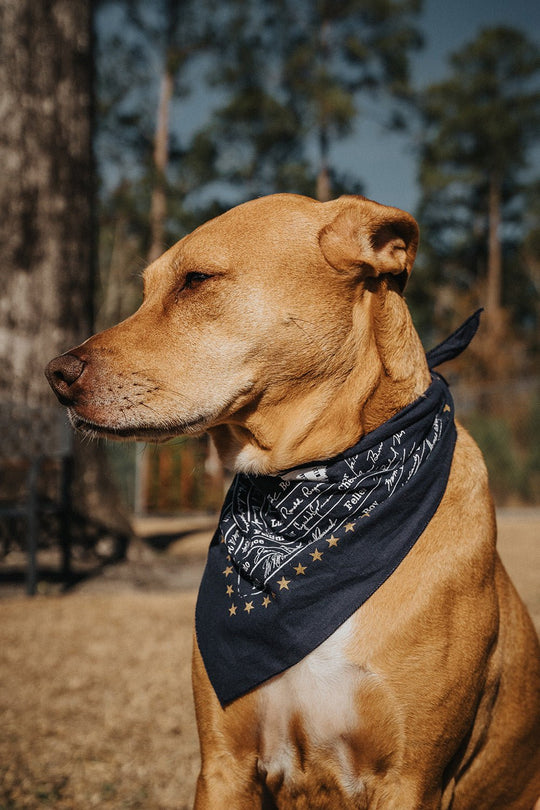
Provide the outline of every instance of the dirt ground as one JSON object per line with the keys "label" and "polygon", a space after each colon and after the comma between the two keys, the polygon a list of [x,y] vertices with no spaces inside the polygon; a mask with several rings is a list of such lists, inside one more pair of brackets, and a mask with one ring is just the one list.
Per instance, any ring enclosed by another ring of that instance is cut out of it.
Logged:
{"label": "dirt ground", "polygon": [[[67,594],[48,593],[44,584],[41,596],[29,600],[9,589],[0,602],[0,810],[46,807],[70,810],[111,809],[180,810],[191,807],[198,764],[198,751],[190,683],[191,629],[197,585],[209,536],[205,531],[185,537],[160,554],[137,543],[126,563],[105,570],[100,577],[86,581]],[[540,510],[507,510],[499,513],[500,551],[540,630]],[[146,527],[146,533],[159,532],[159,527]]]}

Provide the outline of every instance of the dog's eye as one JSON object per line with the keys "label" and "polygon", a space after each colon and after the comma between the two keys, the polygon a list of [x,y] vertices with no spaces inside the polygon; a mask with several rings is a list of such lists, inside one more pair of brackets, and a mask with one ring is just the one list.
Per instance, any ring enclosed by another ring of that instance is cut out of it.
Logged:
{"label": "dog's eye", "polygon": [[203,282],[211,277],[210,275],[202,272],[189,272],[186,276],[184,282],[183,289],[191,289],[199,285]]}

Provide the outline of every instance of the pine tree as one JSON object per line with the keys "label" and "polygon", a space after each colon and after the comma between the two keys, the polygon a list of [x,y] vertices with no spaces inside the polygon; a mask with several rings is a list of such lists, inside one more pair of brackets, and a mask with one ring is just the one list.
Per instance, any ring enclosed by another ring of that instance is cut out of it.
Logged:
{"label": "pine tree", "polygon": [[442,259],[443,270],[453,286],[473,293],[486,306],[487,336],[485,354],[491,373],[495,373],[495,359],[502,344],[505,318],[505,298],[503,272],[505,259],[513,258],[513,268],[517,273],[515,234],[523,220],[523,194],[529,150],[540,131],[540,48],[521,32],[510,28],[498,27],[482,31],[476,39],[451,56],[452,72],[448,79],[427,88],[422,99],[423,116],[425,125],[421,155],[420,178],[422,197],[420,209],[425,245]]}
{"label": "pine tree", "polygon": [[[116,202],[131,208],[130,219],[134,214],[138,229],[144,233],[142,248],[151,262],[170,244],[171,182],[176,181],[175,196],[186,195],[202,178],[189,172],[189,167],[196,167],[195,174],[207,175],[213,158],[200,135],[195,135],[193,142],[186,142],[182,132],[182,102],[193,90],[189,70],[208,47],[211,0],[160,0],[150,4],[143,0],[101,0],[97,29],[99,49],[98,72],[98,141],[102,176],[111,168],[121,182],[106,191],[123,189]],[[172,242],[184,231],[183,218],[190,215],[183,207],[175,204]],[[173,123],[173,118],[180,119],[180,128]],[[204,83],[200,83],[197,90],[203,91]]]}
{"label": "pine tree", "polygon": [[216,148],[232,182],[245,183],[243,197],[280,190],[303,191],[327,200],[339,191],[358,191],[358,177],[336,178],[331,166],[331,147],[336,141],[352,132],[359,115],[359,100],[365,92],[374,95],[382,90],[403,104],[409,97],[408,55],[421,45],[421,37],[413,22],[421,7],[420,0],[389,1],[385,0],[278,0],[230,0],[223,6],[217,79],[230,95],[230,100],[218,113],[215,126]]}

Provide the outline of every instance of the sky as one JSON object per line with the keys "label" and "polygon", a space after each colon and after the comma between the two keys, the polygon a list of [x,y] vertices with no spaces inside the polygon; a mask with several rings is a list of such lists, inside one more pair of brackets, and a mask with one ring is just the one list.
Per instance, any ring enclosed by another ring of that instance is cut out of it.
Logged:
{"label": "sky", "polygon": [[[448,56],[475,38],[480,29],[502,24],[519,28],[540,44],[540,0],[424,0],[424,11],[421,17],[421,26],[425,39],[424,48],[411,59],[413,81],[421,86],[443,79],[448,74]],[[414,213],[420,195],[416,181],[416,161],[410,139],[405,136],[385,132],[376,119],[382,119],[376,108],[371,105],[360,122],[356,133],[334,149],[333,156],[337,168],[344,173],[352,169],[363,181],[365,195],[382,203],[399,207]],[[533,169],[540,177],[540,145],[534,152]]]}

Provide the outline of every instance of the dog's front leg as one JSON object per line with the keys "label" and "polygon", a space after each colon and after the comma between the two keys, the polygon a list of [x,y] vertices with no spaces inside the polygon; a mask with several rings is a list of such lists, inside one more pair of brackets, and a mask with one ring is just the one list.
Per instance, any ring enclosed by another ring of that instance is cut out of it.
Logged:
{"label": "dog's front leg", "polygon": [[194,810],[264,810],[267,806],[263,798],[263,788],[256,769],[256,758],[245,753],[227,749],[229,744],[219,731],[218,734],[201,734],[201,750],[202,762],[201,771],[198,778]]}
{"label": "dog's front leg", "polygon": [[245,773],[244,778],[239,774],[238,763],[226,759],[222,761],[204,764],[198,779],[194,810],[264,810],[266,806],[263,800],[261,788],[253,779],[253,775],[249,776]]}
{"label": "dog's front leg", "polygon": [[209,681],[195,640],[193,660],[193,687],[202,761],[201,770],[198,780],[194,810],[265,810],[266,805],[262,795],[264,789],[257,770],[257,753],[258,722],[256,702],[252,695],[246,695],[225,708],[221,706]]}

